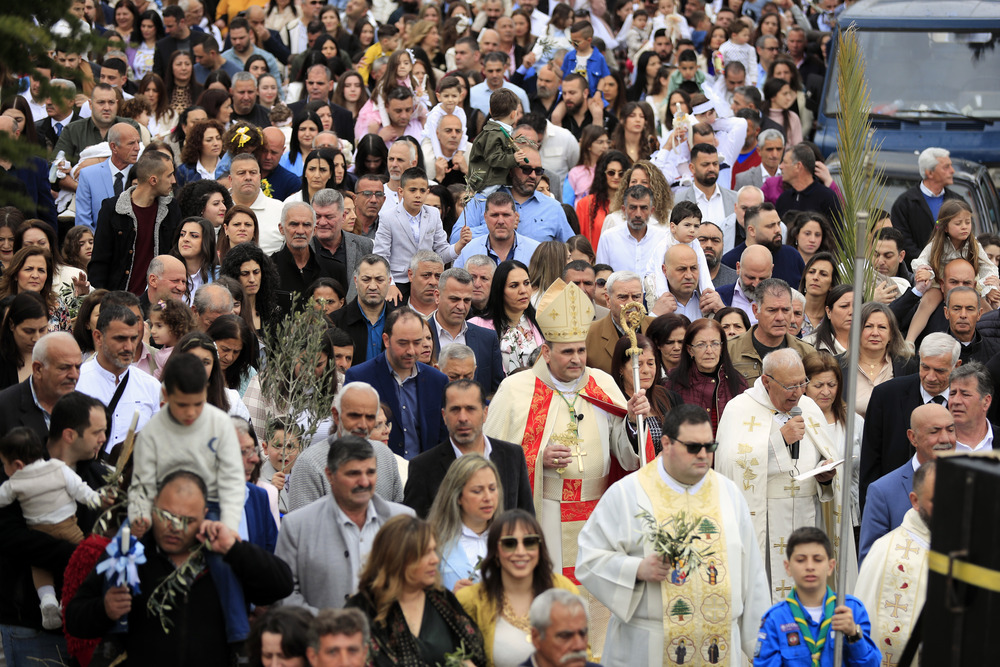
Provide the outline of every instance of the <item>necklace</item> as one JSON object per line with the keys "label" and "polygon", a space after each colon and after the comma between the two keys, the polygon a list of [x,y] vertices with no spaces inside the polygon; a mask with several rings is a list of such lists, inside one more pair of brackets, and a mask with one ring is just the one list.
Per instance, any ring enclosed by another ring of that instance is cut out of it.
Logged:
{"label": "necklace", "polygon": [[526,641],[531,644],[531,631],[530,618],[529,614],[519,615],[515,613],[509,600],[504,593],[501,611],[501,615],[505,618],[517,629],[526,633]]}

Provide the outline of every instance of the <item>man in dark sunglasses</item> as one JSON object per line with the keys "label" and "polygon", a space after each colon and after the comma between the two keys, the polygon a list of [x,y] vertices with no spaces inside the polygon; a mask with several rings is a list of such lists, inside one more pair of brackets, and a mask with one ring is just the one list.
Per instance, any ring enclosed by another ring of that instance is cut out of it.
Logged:
{"label": "man in dark sunglasses", "polygon": [[[604,644],[603,664],[651,665],[669,661],[679,664],[737,664],[753,654],[759,620],[772,602],[752,520],[740,486],[711,469],[716,443],[709,414],[699,406],[685,404],[672,409],[663,420],[662,450],[658,458],[615,484],[603,496],[579,536],[575,576],[592,595],[612,610],[607,636],[616,638]],[[671,560],[663,555],[664,551],[690,554]]]}

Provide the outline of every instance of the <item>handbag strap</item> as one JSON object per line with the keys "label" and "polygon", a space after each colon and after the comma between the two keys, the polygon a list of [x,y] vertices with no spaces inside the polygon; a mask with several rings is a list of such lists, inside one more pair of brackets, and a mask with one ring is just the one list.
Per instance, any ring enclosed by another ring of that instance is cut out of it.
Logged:
{"label": "handbag strap", "polygon": [[107,428],[106,433],[108,438],[110,439],[112,431],[114,412],[124,392],[129,380],[131,370],[128,370],[119,383],[106,409],[107,421]]}

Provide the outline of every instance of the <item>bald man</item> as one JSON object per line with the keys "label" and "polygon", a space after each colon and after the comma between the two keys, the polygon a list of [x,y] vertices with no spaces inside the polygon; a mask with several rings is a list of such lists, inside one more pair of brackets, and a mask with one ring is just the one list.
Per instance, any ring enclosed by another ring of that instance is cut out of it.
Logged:
{"label": "bald man", "polygon": [[673,313],[685,315],[692,321],[715,312],[725,306],[717,291],[711,289],[703,291],[699,290],[699,270],[697,253],[689,246],[682,243],[669,248],[665,254],[662,269],[669,291],[659,296],[653,310],[654,315]]}
{"label": "bald man", "polygon": [[725,305],[742,309],[748,316],[752,324],[757,324],[757,319],[753,311],[752,304],[757,298],[756,289],[762,280],[771,278],[774,265],[772,255],[764,246],[754,245],[745,249],[736,265],[738,278],[736,283],[719,288],[719,295]]}
{"label": "bald man", "polygon": [[184,262],[170,255],[160,255],[153,258],[147,271],[147,291],[139,298],[144,317],[147,317],[150,305],[169,298],[173,298],[185,302],[187,286],[187,274]]}
{"label": "bald man", "polygon": [[279,128],[273,127],[263,128],[264,143],[259,152],[259,161],[262,179],[267,179],[272,189],[274,199],[282,201],[292,194],[300,191],[302,186],[300,178],[279,164],[281,158],[285,150],[286,142],[285,135]]}

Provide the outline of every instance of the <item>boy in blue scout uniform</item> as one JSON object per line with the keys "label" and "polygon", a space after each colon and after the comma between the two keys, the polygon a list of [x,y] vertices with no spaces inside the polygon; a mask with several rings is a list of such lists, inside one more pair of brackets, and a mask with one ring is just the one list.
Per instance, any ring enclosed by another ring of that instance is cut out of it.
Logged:
{"label": "boy in blue scout uniform", "polygon": [[882,659],[880,651],[870,636],[871,625],[868,614],[861,601],[850,595],[845,596],[845,605],[835,608],[836,594],[826,585],[835,568],[832,544],[824,531],[811,527],[803,527],[794,531],[789,538],[785,568],[796,584],[787,599],[771,607],[763,618],[753,661],[754,667],[800,666],[809,667],[828,667],[834,664],[835,631],[844,632],[844,665],[855,667],[878,667]]}

